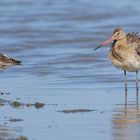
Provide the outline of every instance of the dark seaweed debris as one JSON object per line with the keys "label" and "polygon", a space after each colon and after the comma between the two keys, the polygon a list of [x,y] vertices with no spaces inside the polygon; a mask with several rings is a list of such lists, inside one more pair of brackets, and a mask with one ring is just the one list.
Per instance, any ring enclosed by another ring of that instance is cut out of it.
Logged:
{"label": "dark seaweed debris", "polygon": [[12,93],[7,92],[9,93],[0,92],[0,95],[8,95]]}
{"label": "dark seaweed debris", "polygon": [[9,121],[12,122],[18,122],[23,121],[23,119],[17,118],[10,118]]}
{"label": "dark seaweed debris", "polygon": [[96,110],[84,109],[68,109],[66,110],[59,111],[57,112],[70,113],[76,113],[89,112],[94,111]]}
{"label": "dark seaweed debris", "polygon": [[32,107],[33,105],[36,109],[43,108],[45,104],[43,103],[37,102],[33,103],[35,104],[29,103],[26,104],[27,107]]}
{"label": "dark seaweed debris", "polygon": [[25,106],[28,107],[35,107],[37,109],[43,108],[45,105],[45,104],[40,102],[30,103],[23,103],[18,101],[14,101],[10,103],[11,106],[15,108],[20,108]]}
{"label": "dark seaweed debris", "polygon": [[28,140],[28,138],[24,136],[20,136],[20,137],[15,140]]}
{"label": "dark seaweed debris", "polygon": [[18,107],[24,106],[24,104],[18,101],[14,101],[10,103],[11,106],[15,108],[20,108]]}
{"label": "dark seaweed debris", "polygon": [[[9,138],[9,139],[6,139],[6,140],[28,140],[28,138],[24,136],[21,136],[17,138]],[[0,139],[0,140],[3,140],[3,139]],[[5,139],[4,139],[5,140]]]}

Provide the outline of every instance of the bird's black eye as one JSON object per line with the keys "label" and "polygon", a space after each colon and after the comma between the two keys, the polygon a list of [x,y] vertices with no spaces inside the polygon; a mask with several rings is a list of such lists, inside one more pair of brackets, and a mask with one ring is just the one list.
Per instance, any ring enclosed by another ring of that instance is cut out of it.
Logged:
{"label": "bird's black eye", "polygon": [[116,32],[115,34],[114,32],[114,36],[116,36],[120,34],[120,32]]}

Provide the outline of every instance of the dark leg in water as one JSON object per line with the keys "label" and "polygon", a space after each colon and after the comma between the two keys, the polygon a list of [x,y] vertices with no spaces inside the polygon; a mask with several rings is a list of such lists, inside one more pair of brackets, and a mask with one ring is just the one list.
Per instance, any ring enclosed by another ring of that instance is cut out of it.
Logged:
{"label": "dark leg in water", "polygon": [[124,78],[125,82],[125,114],[127,114],[127,78],[126,71],[124,71],[125,80]]}
{"label": "dark leg in water", "polygon": [[137,103],[138,105],[138,101],[139,91],[139,84],[138,75],[138,71],[136,71],[136,97]]}
{"label": "dark leg in water", "polygon": [[127,101],[127,78],[126,71],[124,71],[125,81],[125,102],[126,100],[125,104]]}

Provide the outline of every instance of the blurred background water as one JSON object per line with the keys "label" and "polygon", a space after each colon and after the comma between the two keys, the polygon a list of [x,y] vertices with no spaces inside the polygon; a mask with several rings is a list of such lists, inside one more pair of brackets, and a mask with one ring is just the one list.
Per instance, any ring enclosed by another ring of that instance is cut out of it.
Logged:
{"label": "blurred background water", "polygon": [[[1,92],[10,92],[10,95],[1,96],[3,99],[14,100],[18,98],[25,102],[29,102],[40,101],[46,103],[46,107],[40,110],[32,109],[14,109],[8,106],[2,106],[0,109],[2,113],[0,120],[2,132],[7,133],[0,139],[7,139],[20,135],[24,135],[33,140],[46,140],[46,138],[51,140],[58,139],[77,139],[85,140],[98,139],[102,139],[106,140],[113,139],[124,139],[124,135],[119,133],[117,127],[113,127],[116,123],[115,119],[119,120],[118,114],[124,117],[125,123],[130,129],[124,129],[124,133],[129,136],[131,131],[140,129],[139,120],[131,128],[131,123],[127,123],[124,113],[124,97],[123,89],[124,85],[123,80],[123,72],[112,67],[108,59],[109,46],[95,52],[93,49],[112,34],[113,29],[122,26],[127,32],[136,31],[140,31],[140,17],[139,0],[126,0],[120,1],[110,0],[106,1],[102,0],[43,0],[0,0],[0,51],[22,61],[24,65],[10,68],[0,73],[0,86]],[[68,115],[56,112],[68,108],[82,108],[95,109],[95,112],[75,114]],[[130,112],[135,102],[135,78],[134,74],[129,74],[130,100]],[[7,122],[6,117],[22,118],[24,121],[15,123]],[[139,134],[133,133],[134,139],[138,139]],[[137,116],[132,118],[128,115],[130,120],[137,120]]]}

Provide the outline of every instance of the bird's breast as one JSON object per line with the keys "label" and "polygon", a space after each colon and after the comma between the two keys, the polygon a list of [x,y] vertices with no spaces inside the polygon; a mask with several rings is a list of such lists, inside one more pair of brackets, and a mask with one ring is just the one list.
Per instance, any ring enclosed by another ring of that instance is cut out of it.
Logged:
{"label": "bird's breast", "polygon": [[124,70],[128,71],[133,72],[140,69],[140,62],[135,55],[134,51],[132,49],[128,49],[124,50],[119,48],[116,49],[115,47],[112,47],[109,54],[109,57],[113,65],[118,68]]}

